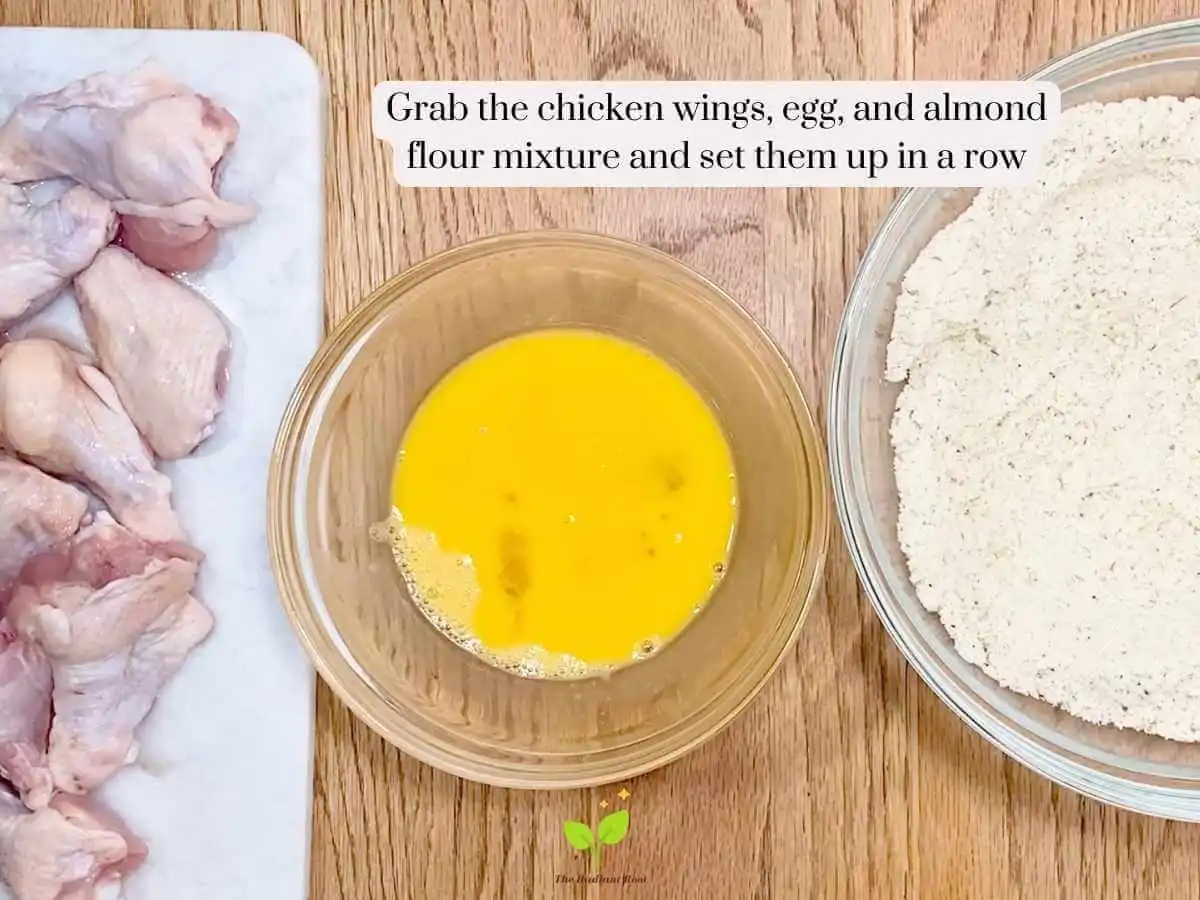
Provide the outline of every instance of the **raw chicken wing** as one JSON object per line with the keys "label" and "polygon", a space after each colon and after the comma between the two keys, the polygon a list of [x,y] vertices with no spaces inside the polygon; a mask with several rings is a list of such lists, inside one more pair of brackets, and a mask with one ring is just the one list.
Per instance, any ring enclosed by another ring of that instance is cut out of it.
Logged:
{"label": "raw chicken wing", "polygon": [[87,187],[75,186],[56,199],[38,206],[32,205],[21,187],[0,183],[0,327],[36,312],[54,297],[73,276],[88,266],[97,252],[111,241],[116,230],[116,217],[110,203]]}
{"label": "raw chicken wing", "polygon": [[50,801],[53,791],[52,779],[47,765],[46,754],[51,718],[51,672],[47,660],[37,647],[18,638],[4,621],[0,621],[0,775],[15,787],[30,808],[42,808]]}
{"label": "raw chicken wing", "polygon": [[17,900],[95,900],[99,888],[116,883],[137,868],[146,857],[146,848],[113,813],[88,800],[59,796],[46,808],[33,812],[24,809],[16,798],[0,789],[0,875],[10,886]]}
{"label": "raw chicken wing", "polygon": [[97,786],[137,756],[136,730],[149,712],[161,688],[178,670],[188,653],[207,636],[213,625],[210,613],[190,595],[198,568],[198,553],[185,546],[146,542],[103,514],[66,546],[46,553],[27,564],[13,592],[9,616],[19,635],[39,647],[49,659],[53,677],[54,716],[50,732],[48,762],[56,789],[78,795]]}
{"label": "raw chicken wing", "polygon": [[170,503],[170,480],[155,469],[151,455],[123,407],[111,382],[79,353],[52,339],[31,338],[0,345],[0,442],[45,471],[81,482],[94,490],[121,522],[148,539],[179,540],[184,535]]}
{"label": "raw chicken wing", "polygon": [[115,246],[102,249],[91,266],[76,279],[76,291],[84,324],[103,371],[110,378],[127,412],[158,457],[170,460],[185,457],[212,432],[223,403],[230,339],[223,320],[206,300],[181,283],[142,263],[133,255]]}
{"label": "raw chicken wing", "polygon": [[88,507],[88,498],[83,492],[73,486],[46,475],[38,469],[0,453],[0,617],[7,599],[7,587],[28,558],[75,534]]}
{"label": "raw chicken wing", "polygon": [[112,201],[125,222],[125,245],[156,267],[174,269],[205,263],[216,247],[208,232],[250,221],[258,211],[253,204],[228,202],[217,196],[214,170],[238,135],[238,122],[227,110],[172,78],[156,63],[149,61],[124,74],[98,73],[70,84],[58,92],[30,97],[18,105],[0,131],[0,178],[18,183],[66,174]]}

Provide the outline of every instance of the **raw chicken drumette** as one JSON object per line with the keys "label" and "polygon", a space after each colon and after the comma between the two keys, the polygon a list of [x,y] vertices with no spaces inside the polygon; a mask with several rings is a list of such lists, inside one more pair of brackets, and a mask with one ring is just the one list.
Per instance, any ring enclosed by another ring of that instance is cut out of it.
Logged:
{"label": "raw chicken drumette", "polygon": [[79,353],[52,339],[31,338],[0,345],[0,441],[26,460],[45,471],[78,481],[93,489],[120,521],[146,538],[157,540],[181,540],[184,534],[170,503],[170,480],[155,469],[153,460],[108,378]]}

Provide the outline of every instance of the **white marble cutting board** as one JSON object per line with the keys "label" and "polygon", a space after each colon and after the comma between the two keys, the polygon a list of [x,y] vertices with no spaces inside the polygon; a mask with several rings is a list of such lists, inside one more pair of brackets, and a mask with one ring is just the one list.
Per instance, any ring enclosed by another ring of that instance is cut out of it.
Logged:
{"label": "white marble cutting board", "polygon": [[[208,554],[197,593],[216,614],[216,630],[169,686],[144,727],[141,762],[116,776],[99,794],[150,844],[150,859],[124,887],[126,900],[302,900],[307,894],[313,719],[313,675],[279,605],[265,542],[266,479],[274,435],[292,388],[318,344],[322,327],[323,180],[322,173],[324,101],[320,77],[307,52],[285,37],[263,33],[0,28],[0,116],[27,93],[52,90],[95,70],[128,68],[153,55],[177,77],[226,106],[241,121],[241,135],[223,171],[221,193],[231,198],[253,198],[262,208],[255,222],[223,234],[219,256],[207,270],[187,279],[213,300],[232,324],[235,341],[228,404],[217,433],[194,457],[166,467],[174,482],[177,509],[194,543]],[[50,322],[75,318],[73,299],[66,295],[49,313]]]}

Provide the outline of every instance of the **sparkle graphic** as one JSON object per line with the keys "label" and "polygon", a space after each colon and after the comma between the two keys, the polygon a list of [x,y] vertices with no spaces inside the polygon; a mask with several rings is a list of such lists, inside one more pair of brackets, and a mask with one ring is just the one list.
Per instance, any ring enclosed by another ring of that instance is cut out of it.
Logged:
{"label": "sparkle graphic", "polygon": [[618,792],[618,796],[623,800],[628,800],[631,795],[627,788],[623,788]]}
{"label": "sparkle graphic", "polygon": [[598,803],[601,808],[605,808],[609,805],[607,801],[606,800],[602,800]]}

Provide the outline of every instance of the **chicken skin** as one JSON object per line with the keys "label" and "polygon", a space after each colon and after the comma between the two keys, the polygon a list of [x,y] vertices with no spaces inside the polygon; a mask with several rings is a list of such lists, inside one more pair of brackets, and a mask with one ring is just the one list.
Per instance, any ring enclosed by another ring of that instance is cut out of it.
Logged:
{"label": "chicken skin", "polygon": [[12,889],[16,900],[96,900],[100,888],[116,883],[138,867],[146,857],[146,848],[113,813],[87,799],[59,796],[47,807],[35,812],[25,809],[15,797],[0,788],[0,874]]}
{"label": "chicken skin", "polygon": [[7,780],[20,794],[25,804],[31,808],[42,808],[51,800],[53,785],[46,758],[51,719],[51,702],[52,680],[49,662],[37,647],[19,638],[4,621],[0,621],[0,776]]}
{"label": "chicken skin", "polygon": [[111,241],[116,230],[116,216],[109,202],[85,186],[74,186],[57,199],[34,206],[19,186],[0,183],[0,326],[9,325],[35,313],[55,297],[71,278],[89,265],[99,250]]}
{"label": "chicken skin", "polygon": [[88,508],[88,499],[85,493],[73,486],[45,474],[35,467],[0,453],[0,617],[7,600],[7,588],[22,566],[30,557],[71,536],[77,531]]}
{"label": "chicken skin", "polygon": [[117,247],[107,247],[75,281],[82,318],[102,370],[110,378],[127,412],[154,452],[162,459],[173,460],[187,456],[214,431],[228,378],[227,365],[231,341],[224,322],[208,301],[181,283],[140,262],[135,256]]}

